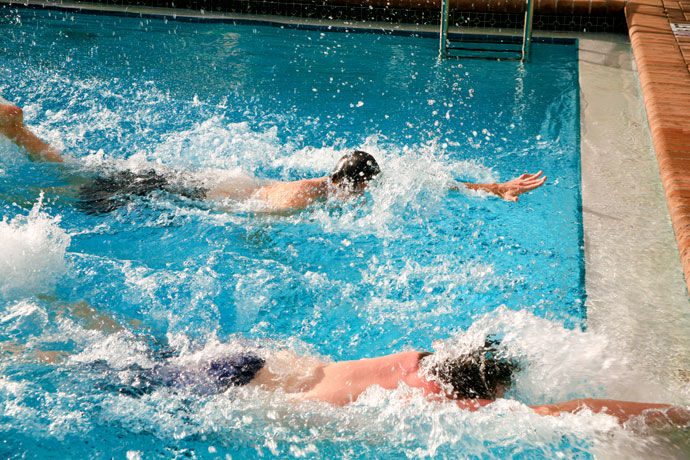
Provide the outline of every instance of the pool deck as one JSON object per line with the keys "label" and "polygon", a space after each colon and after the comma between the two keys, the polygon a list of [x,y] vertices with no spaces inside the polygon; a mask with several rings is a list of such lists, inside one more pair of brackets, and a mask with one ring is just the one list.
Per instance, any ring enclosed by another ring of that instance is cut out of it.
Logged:
{"label": "pool deck", "polygon": [[[585,258],[587,323],[590,330],[600,332],[638,357],[636,366],[645,368],[651,376],[662,376],[668,382],[680,380],[677,370],[687,368],[690,351],[690,318],[685,283],[648,123],[637,69],[628,38],[622,34],[578,35],[580,99],[582,206]],[[649,395],[639,394],[641,401]]]}

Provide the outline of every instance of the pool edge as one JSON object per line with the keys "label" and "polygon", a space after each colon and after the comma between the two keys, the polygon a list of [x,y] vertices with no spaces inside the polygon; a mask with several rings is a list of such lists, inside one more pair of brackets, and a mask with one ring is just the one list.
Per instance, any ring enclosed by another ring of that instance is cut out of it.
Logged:
{"label": "pool edge", "polygon": [[639,359],[638,365],[647,370],[648,374],[682,386],[683,379],[678,370],[685,368],[690,347],[688,305],[686,285],[660,177],[651,133],[649,128],[636,64],[628,37],[621,35],[599,40],[580,38],[581,160],[588,328],[604,335],[616,346],[622,346]]}

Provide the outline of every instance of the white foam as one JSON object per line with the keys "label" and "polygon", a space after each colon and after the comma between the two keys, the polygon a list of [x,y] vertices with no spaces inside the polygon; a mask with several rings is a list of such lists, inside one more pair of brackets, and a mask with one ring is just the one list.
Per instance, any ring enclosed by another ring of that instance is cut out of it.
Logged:
{"label": "white foam", "polygon": [[0,293],[4,296],[13,297],[17,295],[42,293],[50,291],[59,277],[67,271],[67,265],[65,257],[66,250],[70,243],[70,236],[59,225],[60,217],[52,217],[41,211],[43,195],[33,207],[27,216],[18,215],[10,220],[5,219],[0,222]]}
{"label": "white foam", "polygon": [[671,389],[655,375],[635,366],[636,358],[629,350],[602,334],[591,331],[570,330],[563,328],[561,324],[538,317],[525,310],[515,311],[501,306],[493,312],[485,315],[473,323],[469,329],[449,339],[435,342],[434,347],[440,360],[444,356],[453,356],[483,344],[486,337],[492,335],[501,338],[501,349],[509,356],[517,359],[522,366],[510,394],[522,401],[533,404],[562,401],[582,397],[609,398],[645,402],[679,403],[687,400],[688,394]]}
{"label": "white foam", "polygon": [[283,145],[278,138],[277,128],[273,126],[262,131],[253,131],[247,122],[227,123],[220,117],[211,117],[189,129],[171,133],[163,138],[161,142],[153,147],[150,158],[170,164],[194,165],[209,168],[217,168],[230,169],[240,167],[246,170],[250,171],[268,159],[283,157],[286,151],[292,150],[289,145]]}
{"label": "white foam", "polygon": [[[136,364],[143,367],[150,367],[154,365],[149,356],[151,351],[144,344],[135,340],[134,341],[131,333],[124,331],[119,333],[104,336],[98,332],[92,333],[88,340],[88,344],[84,350],[77,354],[69,357],[70,361],[75,362],[89,362],[104,361],[114,368],[124,368],[130,365]],[[71,333],[75,336],[78,331]]]}
{"label": "white foam", "polygon": [[[212,398],[195,413],[186,413],[194,423],[185,427],[199,434],[212,433],[226,437],[262,440],[257,445],[257,451],[279,455],[300,452],[317,452],[328,447],[334,440],[355,449],[375,448],[380,457],[389,452],[399,455],[403,451],[408,458],[447,457],[462,451],[463,457],[480,458],[502,458],[501,453],[513,451],[524,452],[533,449],[549,457],[558,453],[558,447],[566,438],[573,443],[570,452],[579,452],[604,432],[607,436],[620,430],[615,420],[609,416],[584,413],[577,415],[567,414],[561,417],[541,417],[524,405],[514,401],[502,400],[474,412],[459,409],[451,402],[436,402],[425,399],[419,391],[402,385],[393,391],[378,387],[371,387],[353,404],[340,408],[316,401],[302,401],[281,393],[273,393],[250,387],[242,387]],[[174,430],[173,420],[166,420],[165,430]]]}
{"label": "white foam", "polygon": [[44,309],[33,303],[24,301],[19,302],[11,305],[5,310],[0,318],[0,324],[7,330],[27,330],[34,333],[42,330],[48,321],[48,314]]}
{"label": "white foam", "polygon": [[[444,149],[438,147],[435,143],[403,148],[386,145],[385,141],[376,136],[371,136],[360,147],[373,155],[377,160],[383,172],[367,189],[365,208],[367,212],[361,212],[360,200],[354,199],[349,203],[337,198],[332,198],[332,204],[341,207],[343,211],[334,216],[326,206],[313,209],[310,218],[316,217],[326,232],[356,231],[358,233],[372,233],[382,237],[402,238],[400,226],[404,223],[424,225],[427,220],[442,210],[448,190],[448,185],[454,182],[455,177],[491,176],[490,170],[469,162],[458,162],[448,161],[445,157]],[[328,174],[339,157],[350,150],[337,148],[322,148],[299,152],[319,159],[318,167]]]}

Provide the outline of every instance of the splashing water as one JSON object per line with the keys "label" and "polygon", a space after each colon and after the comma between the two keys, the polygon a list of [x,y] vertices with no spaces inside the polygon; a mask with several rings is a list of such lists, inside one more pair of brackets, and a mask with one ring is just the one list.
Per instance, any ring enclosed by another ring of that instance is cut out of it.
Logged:
{"label": "splashing water", "polygon": [[70,242],[70,237],[60,226],[60,217],[52,217],[41,210],[43,203],[43,194],[30,210],[28,215],[18,215],[9,220],[5,217],[0,223],[0,294],[4,298],[13,298],[52,291],[59,277],[68,270],[65,254]]}
{"label": "splashing water", "polygon": [[[576,49],[572,46],[536,44],[535,67],[516,67],[509,63],[473,64],[436,63],[436,40],[379,35],[335,34],[254,26],[179,23],[141,18],[114,18],[3,8],[0,40],[7,77],[0,82],[0,91],[25,109],[25,117],[39,135],[67,152],[66,168],[26,161],[16,147],[0,143],[0,198],[35,203],[39,185],[51,206],[45,209],[40,198],[27,217],[10,205],[2,207],[0,269],[3,302],[0,319],[10,358],[0,361],[0,427],[13,455],[53,459],[68,446],[73,457],[318,458],[585,458],[607,452],[642,454],[661,437],[619,428],[609,416],[586,414],[542,418],[523,405],[586,396],[640,399],[653,393],[661,400],[682,402],[686,394],[635,370],[635,358],[597,332],[585,331],[578,170]],[[507,399],[472,413],[423,398],[417,391],[402,386],[393,392],[371,387],[356,403],[342,409],[245,386],[203,396],[160,386],[137,395],[121,391],[163,358],[191,366],[232,350],[256,350],[267,355],[288,352],[326,361],[369,357],[413,349],[433,349],[439,354],[455,354],[489,335],[501,336],[503,349],[523,367]],[[204,203],[160,193],[136,198],[105,216],[86,215],[76,208],[78,184],[109,172],[155,170],[190,184],[231,183],[252,185],[327,175],[340,157],[357,147],[377,157],[384,173],[361,198],[342,203],[332,199],[301,212],[276,216],[253,202]],[[451,180],[496,181],[544,168],[551,179],[547,192],[541,189],[510,205],[482,194],[447,192]],[[49,365],[34,359],[60,350],[70,354]],[[383,65],[361,66],[363,58]]]}

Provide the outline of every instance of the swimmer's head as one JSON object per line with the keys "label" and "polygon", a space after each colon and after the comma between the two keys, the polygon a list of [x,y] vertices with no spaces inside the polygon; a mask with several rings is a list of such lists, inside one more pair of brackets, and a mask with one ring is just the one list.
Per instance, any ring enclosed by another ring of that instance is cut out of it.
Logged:
{"label": "swimmer's head", "polygon": [[380,174],[381,170],[373,156],[368,153],[361,151],[356,151],[342,157],[338,162],[330,176],[330,181],[333,185],[353,191],[357,191],[361,190],[373,179]]}
{"label": "swimmer's head", "polygon": [[503,391],[512,384],[513,374],[519,369],[515,362],[499,357],[495,346],[496,342],[487,341],[485,345],[470,353],[438,362],[433,362],[432,358],[427,358],[431,353],[424,355],[420,360],[420,366],[427,366],[427,372],[435,380],[455,399],[495,399],[502,396]]}

